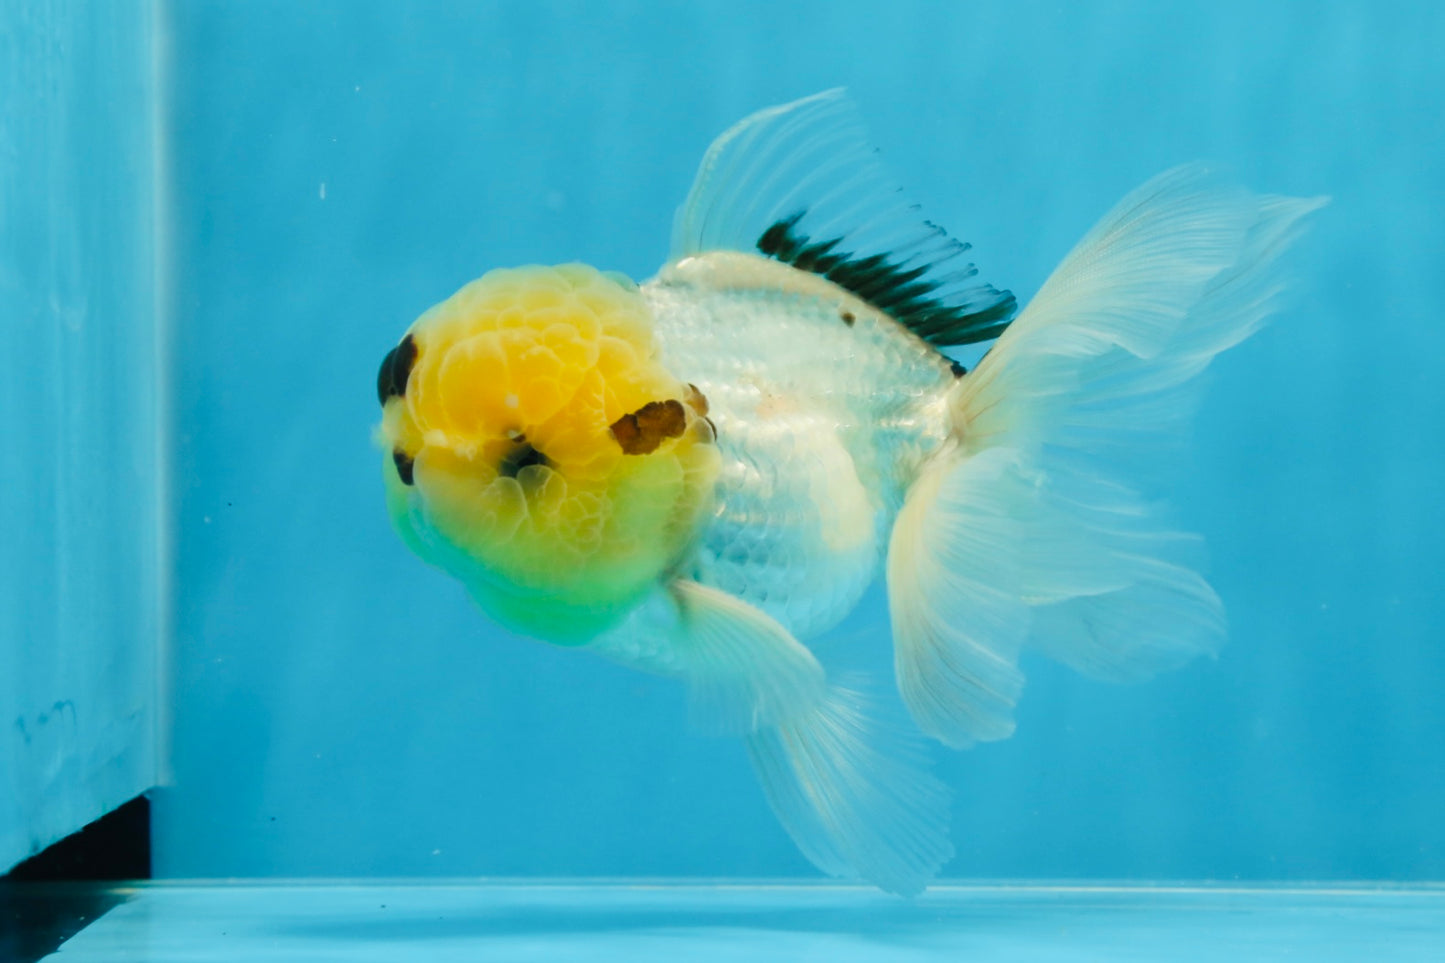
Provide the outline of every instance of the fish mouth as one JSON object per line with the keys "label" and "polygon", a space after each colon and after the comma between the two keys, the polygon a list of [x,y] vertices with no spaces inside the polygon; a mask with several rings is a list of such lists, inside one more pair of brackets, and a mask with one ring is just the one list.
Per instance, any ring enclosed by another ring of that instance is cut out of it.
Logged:
{"label": "fish mouth", "polygon": [[515,440],[515,447],[503,457],[498,467],[498,475],[516,479],[523,469],[534,466],[554,467],[544,454],[527,441],[525,435],[519,435]]}

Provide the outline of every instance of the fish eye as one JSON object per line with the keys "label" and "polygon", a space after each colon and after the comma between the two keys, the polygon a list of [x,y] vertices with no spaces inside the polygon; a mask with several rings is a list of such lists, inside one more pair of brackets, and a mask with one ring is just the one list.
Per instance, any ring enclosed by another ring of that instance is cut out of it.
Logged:
{"label": "fish eye", "polygon": [[397,346],[390,350],[384,358],[379,369],[377,381],[377,392],[379,402],[383,407],[390,398],[404,396],[409,375],[417,356],[417,348],[412,335],[408,333]]}

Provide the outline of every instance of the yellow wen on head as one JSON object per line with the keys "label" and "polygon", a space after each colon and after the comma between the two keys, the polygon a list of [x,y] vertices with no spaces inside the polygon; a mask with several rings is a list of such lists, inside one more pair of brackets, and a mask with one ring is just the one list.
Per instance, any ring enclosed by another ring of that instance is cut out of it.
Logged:
{"label": "yellow wen on head", "polygon": [[579,643],[612,624],[677,561],[709,503],[718,462],[702,396],[670,374],[656,358],[646,304],[629,282],[577,264],[492,271],[424,314],[410,329],[415,355],[392,397],[384,397],[383,423],[389,507],[400,533],[422,557],[459,577],[491,615],[518,631],[559,643]]}

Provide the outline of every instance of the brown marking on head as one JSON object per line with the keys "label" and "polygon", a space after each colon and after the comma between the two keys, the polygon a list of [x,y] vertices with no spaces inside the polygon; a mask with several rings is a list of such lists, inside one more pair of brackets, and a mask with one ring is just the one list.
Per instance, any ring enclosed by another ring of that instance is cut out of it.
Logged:
{"label": "brown marking on head", "polygon": [[850,311],[844,310],[839,314],[846,326],[852,327],[856,321],[856,316]]}
{"label": "brown marking on head", "polygon": [[635,412],[624,415],[610,426],[610,430],[625,454],[632,455],[648,454],[656,450],[665,439],[679,437],[687,427],[686,410],[680,401],[670,399],[662,402],[649,402]]}

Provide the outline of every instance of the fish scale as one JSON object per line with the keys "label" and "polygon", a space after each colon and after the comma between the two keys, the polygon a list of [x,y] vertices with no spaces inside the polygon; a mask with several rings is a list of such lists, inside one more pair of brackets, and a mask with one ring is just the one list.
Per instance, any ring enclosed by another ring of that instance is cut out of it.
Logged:
{"label": "fish scale", "polygon": [[836,625],[855,605],[879,571],[891,524],[921,463],[947,439],[946,392],[955,379],[947,359],[888,316],[830,282],[787,265],[736,252],[721,252],[693,258],[641,287],[654,317],[654,331],[665,365],[706,396],[722,459],[714,512],[697,543],[694,557],[682,566],[702,582],[758,606],[800,638],[812,637]]}

